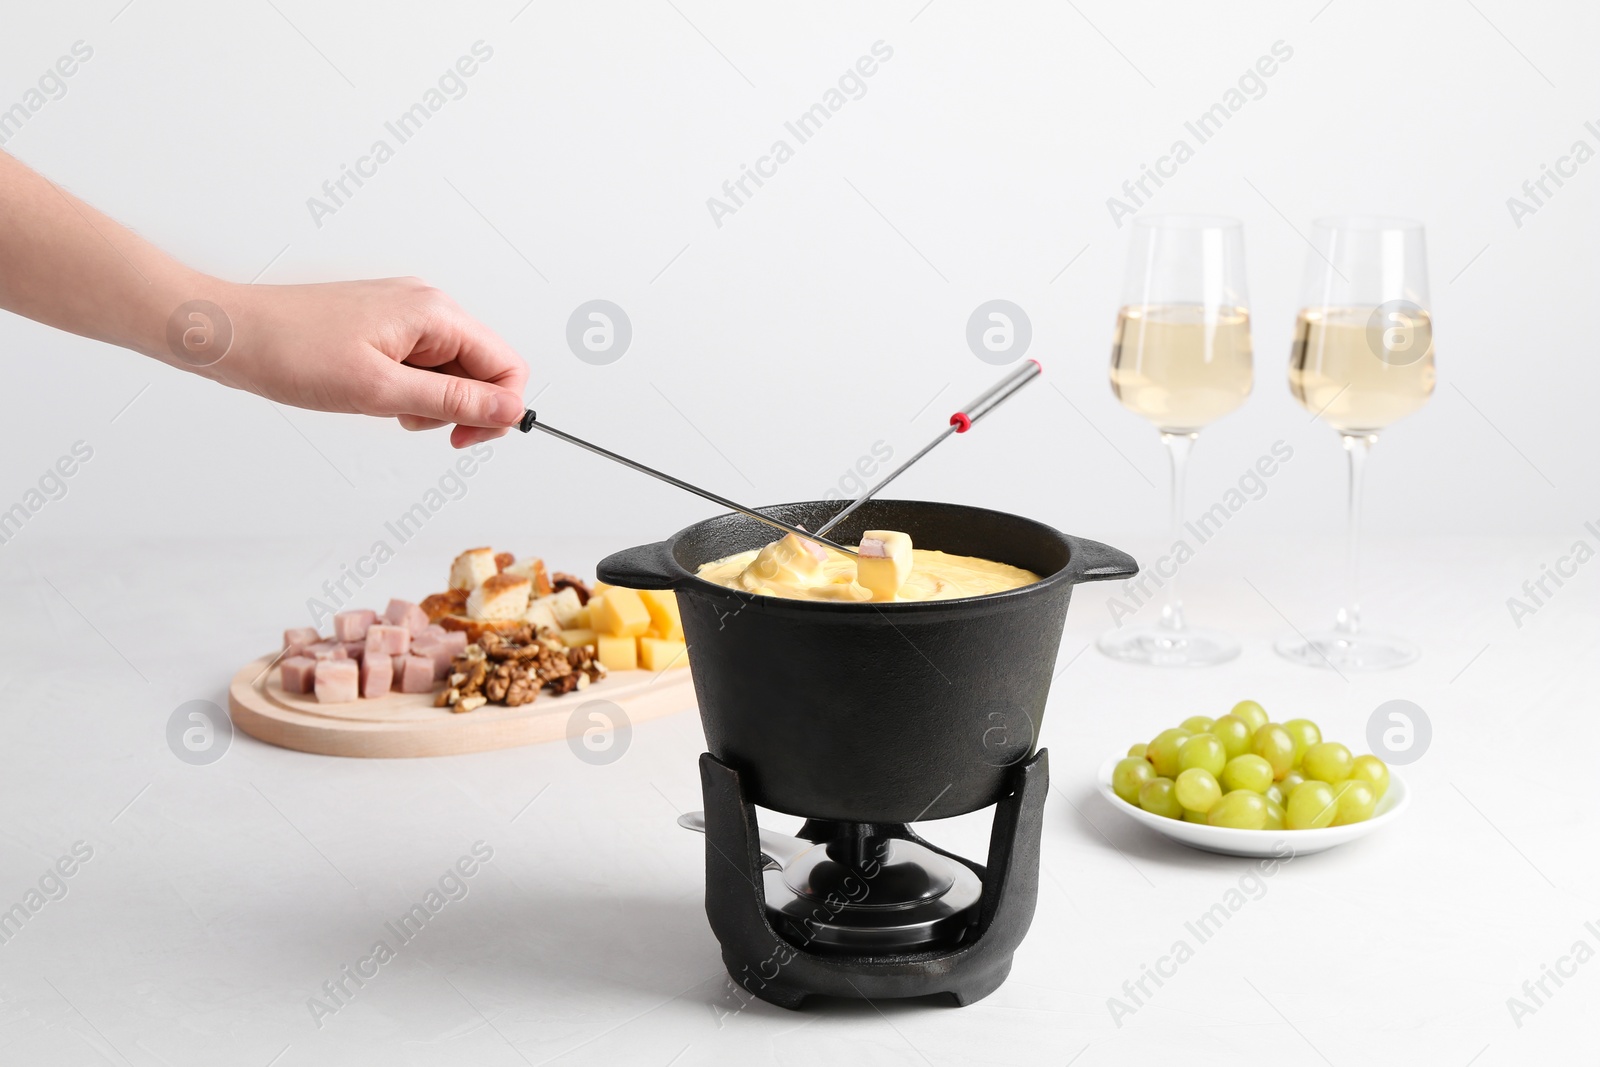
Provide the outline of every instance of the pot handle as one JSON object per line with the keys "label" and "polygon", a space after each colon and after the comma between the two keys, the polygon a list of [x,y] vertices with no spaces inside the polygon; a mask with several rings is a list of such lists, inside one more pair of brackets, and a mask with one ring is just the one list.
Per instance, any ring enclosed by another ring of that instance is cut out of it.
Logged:
{"label": "pot handle", "polygon": [[1068,568],[1073,577],[1074,584],[1131,577],[1139,572],[1139,567],[1136,560],[1125,552],[1092,540],[1073,538]]}
{"label": "pot handle", "polygon": [[674,588],[681,581],[681,575],[667,542],[657,542],[613,553],[601,560],[596,569],[597,579],[607,584],[635,589],[661,590]]}

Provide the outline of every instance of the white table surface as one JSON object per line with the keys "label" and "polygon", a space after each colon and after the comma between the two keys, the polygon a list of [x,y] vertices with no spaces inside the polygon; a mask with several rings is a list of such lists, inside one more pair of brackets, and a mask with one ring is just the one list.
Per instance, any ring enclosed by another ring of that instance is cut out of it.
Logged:
{"label": "white table surface", "polygon": [[[1190,610],[1241,635],[1245,655],[1220,669],[1178,673],[1119,665],[1084,647],[1107,623],[1102,586],[1075,597],[1042,737],[1053,763],[1037,915],[1006,984],[965,1010],[922,1004],[834,1004],[793,1014],[733,993],[702,911],[702,839],[673,825],[679,811],[699,807],[696,759],[704,743],[692,712],[635,726],[624,756],[606,767],[583,763],[563,744],[430,760],[362,761],[305,756],[237,736],[220,762],[190,767],[167,749],[166,720],[187,699],[225,703],[225,683],[238,664],[269,648],[328,564],[310,535],[304,543],[107,545],[19,539],[0,556],[0,682],[5,728],[0,754],[0,909],[12,906],[79,840],[94,854],[0,951],[0,1063],[201,1065],[631,1063],[1127,1064],[1166,1054],[1185,1064],[1517,1064],[1565,1061],[1591,1043],[1600,962],[1587,961],[1518,1026],[1506,1002],[1582,941],[1600,951],[1595,812],[1597,573],[1580,573],[1518,630],[1504,601],[1573,539],[1374,544],[1368,614],[1424,642],[1422,661],[1394,674],[1340,678],[1282,663],[1269,650],[1287,615],[1303,627],[1322,622],[1333,580],[1295,545],[1218,546],[1192,568]],[[1435,728],[1430,751],[1405,771],[1415,799],[1401,823],[1359,843],[1287,864],[1204,945],[1184,928],[1237,884],[1248,863],[1179,849],[1126,820],[1094,793],[1090,776],[1106,755],[1192,713],[1218,714],[1245,695],[1261,700],[1276,719],[1307,715],[1359,750],[1371,709],[1396,696],[1422,705]],[[375,941],[479,840],[494,854],[445,908],[336,1014],[315,1022],[306,1002]],[[1182,938],[1195,953],[1135,1014],[1114,1022],[1107,1001]],[[372,599],[425,592],[447,557],[410,550],[375,582]],[[981,858],[988,827],[986,814],[920,827],[934,841]],[[616,546],[591,542],[547,554],[573,569]]]}

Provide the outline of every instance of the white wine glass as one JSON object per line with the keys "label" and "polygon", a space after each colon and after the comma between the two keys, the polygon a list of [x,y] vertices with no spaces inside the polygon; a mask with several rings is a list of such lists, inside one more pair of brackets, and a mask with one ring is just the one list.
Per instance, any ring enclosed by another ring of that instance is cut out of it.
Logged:
{"label": "white wine glass", "polygon": [[1319,220],[1313,226],[1289,370],[1289,388],[1300,404],[1338,432],[1349,462],[1348,511],[1344,598],[1331,630],[1284,636],[1274,644],[1280,654],[1298,663],[1341,671],[1371,671],[1403,666],[1419,658],[1418,646],[1408,640],[1367,632],[1361,623],[1359,603],[1359,535],[1364,469],[1368,455],[1383,429],[1421,408],[1434,391],[1436,376],[1423,225],[1412,220],[1370,216],[1346,216]]}
{"label": "white wine glass", "polygon": [[1207,666],[1237,657],[1240,643],[1225,632],[1188,626],[1179,592],[1179,573],[1190,555],[1184,536],[1184,493],[1187,462],[1200,430],[1243,404],[1254,383],[1242,223],[1230,218],[1199,215],[1163,215],[1138,218],[1133,224],[1122,307],[1118,315],[1110,372],[1112,390],[1124,406],[1154,423],[1168,452],[1171,469],[1171,545],[1147,572],[1166,598],[1157,622],[1122,626],[1102,634],[1097,647],[1115,659],[1164,666]]}

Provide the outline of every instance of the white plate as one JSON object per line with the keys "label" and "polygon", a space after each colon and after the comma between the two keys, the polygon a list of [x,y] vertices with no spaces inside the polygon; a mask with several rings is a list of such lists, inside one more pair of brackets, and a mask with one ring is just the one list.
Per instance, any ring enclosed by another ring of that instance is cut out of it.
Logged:
{"label": "white plate", "polygon": [[1391,766],[1389,786],[1371,818],[1359,823],[1311,830],[1283,831],[1248,830],[1210,826],[1156,815],[1123,801],[1112,789],[1112,774],[1116,764],[1126,753],[1109,758],[1101,767],[1096,778],[1099,790],[1117,811],[1167,837],[1190,847],[1219,854],[1258,858],[1282,857],[1285,845],[1297,856],[1318,853],[1374,832],[1394,822],[1408,805],[1409,799],[1405,784]]}

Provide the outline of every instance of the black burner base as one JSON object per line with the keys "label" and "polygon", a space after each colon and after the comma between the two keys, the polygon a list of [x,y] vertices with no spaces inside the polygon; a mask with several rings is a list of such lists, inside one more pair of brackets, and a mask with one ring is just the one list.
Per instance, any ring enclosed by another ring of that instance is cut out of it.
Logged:
{"label": "black burner base", "polygon": [[[972,869],[983,885],[976,921],[952,948],[903,954],[845,955],[812,951],[779,933],[770,922],[763,890],[761,853],[754,807],[746,801],[738,772],[706,752],[700,759],[706,826],[706,911],[730,977],[753,996],[785,1008],[798,1009],[809,996],[822,995],[855,999],[896,999],[947,993],[960,1005],[972,1004],[996,990],[1009,974],[1014,953],[1029,928],[1036,903],[1042,817],[1048,786],[1048,752],[1043,750],[1011,769],[1010,792],[995,805],[987,865],[980,865],[926,842],[903,824],[873,825],[875,835],[910,839]],[[851,825],[809,820],[798,835],[820,843],[851,830]]]}

